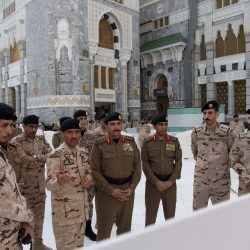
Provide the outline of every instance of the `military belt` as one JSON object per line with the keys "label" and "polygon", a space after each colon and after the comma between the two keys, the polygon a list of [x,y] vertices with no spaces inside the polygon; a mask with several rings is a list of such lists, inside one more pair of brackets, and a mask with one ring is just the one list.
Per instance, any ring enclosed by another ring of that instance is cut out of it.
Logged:
{"label": "military belt", "polygon": [[130,182],[132,179],[132,175],[126,178],[120,178],[118,179],[110,177],[104,176],[104,177],[108,183],[109,182],[110,184],[119,185],[123,185]]}
{"label": "military belt", "polygon": [[168,181],[170,179],[171,175],[159,175],[154,173],[155,176],[161,181]]}

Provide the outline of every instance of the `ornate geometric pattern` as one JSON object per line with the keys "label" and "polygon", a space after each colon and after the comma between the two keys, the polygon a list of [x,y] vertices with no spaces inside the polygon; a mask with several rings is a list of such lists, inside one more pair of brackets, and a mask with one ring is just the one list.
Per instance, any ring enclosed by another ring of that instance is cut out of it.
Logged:
{"label": "ornate geometric pattern", "polygon": [[229,113],[228,112],[228,83],[226,82],[219,82],[221,83],[217,83],[216,86],[217,100],[220,105],[224,104],[225,106],[225,114]]}
{"label": "ornate geometric pattern", "polygon": [[207,85],[205,84],[201,84],[200,86],[201,100],[201,107],[204,106],[207,101]]}
{"label": "ornate geometric pattern", "polygon": [[240,80],[238,81],[234,81],[234,85],[235,103],[235,113],[238,114],[245,114],[246,112],[246,81],[244,80]]}

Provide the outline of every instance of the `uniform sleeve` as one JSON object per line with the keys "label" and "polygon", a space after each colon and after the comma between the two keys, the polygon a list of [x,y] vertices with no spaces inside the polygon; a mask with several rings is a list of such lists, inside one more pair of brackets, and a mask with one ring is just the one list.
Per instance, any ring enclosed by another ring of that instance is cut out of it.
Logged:
{"label": "uniform sleeve", "polygon": [[250,181],[250,176],[247,172],[245,167],[244,166],[240,161],[240,159],[243,155],[243,154],[240,148],[238,141],[238,139],[237,138],[230,151],[229,157],[230,159],[231,166],[236,173],[243,179],[246,184],[248,184]]}
{"label": "uniform sleeve", "polygon": [[33,216],[31,212],[26,208],[26,204],[19,203],[21,204],[16,203],[11,199],[10,198],[10,194],[14,193],[15,191],[17,195],[17,199],[26,200],[22,197],[20,197],[21,195],[17,188],[17,186],[14,190],[10,190],[10,185],[7,183],[8,181],[7,177],[6,179],[6,174],[4,169],[0,167],[0,205],[0,217],[5,218],[7,218],[14,221],[24,222],[28,222],[29,223],[33,220]]}
{"label": "uniform sleeve", "polygon": [[130,188],[134,191],[141,178],[141,162],[140,153],[137,147],[135,141],[134,143],[134,149],[135,153],[134,162],[134,170],[132,175],[132,179],[130,183],[129,188]]}
{"label": "uniform sleeve", "polygon": [[193,155],[194,159],[197,160],[198,149],[197,142],[197,134],[193,129],[191,136],[191,148]]}
{"label": "uniform sleeve", "polygon": [[149,163],[148,152],[145,142],[142,146],[141,154],[142,160],[142,168],[145,175],[147,179],[151,184],[155,185],[158,180],[158,179],[154,174],[151,168]]}
{"label": "uniform sleeve", "polygon": [[233,130],[230,129],[229,133],[228,134],[228,148],[230,152],[232,146],[234,142],[234,139]]}
{"label": "uniform sleeve", "polygon": [[52,150],[48,142],[44,139],[44,149],[43,154],[39,155],[37,155],[37,157],[38,161],[43,163],[45,164],[47,160],[48,157],[52,151]]}
{"label": "uniform sleeve", "polygon": [[55,133],[52,138],[52,144],[54,148],[55,149],[60,146],[60,140],[59,135]]}
{"label": "uniform sleeve", "polygon": [[108,194],[112,194],[112,193],[114,189],[106,180],[103,176],[101,172],[101,153],[97,144],[95,142],[94,144],[91,156],[91,166],[92,174],[96,187],[104,192],[105,192]]}
{"label": "uniform sleeve", "polygon": [[170,181],[173,183],[177,180],[175,179],[180,179],[181,175],[182,163],[182,149],[181,149],[179,141],[177,141],[177,147],[175,151],[175,163],[174,170],[169,180]]}
{"label": "uniform sleeve", "polygon": [[54,152],[48,157],[47,162],[47,172],[46,185],[47,189],[51,191],[55,191],[60,189],[60,185],[57,180],[57,176],[61,169],[61,162],[60,153],[56,152]]}

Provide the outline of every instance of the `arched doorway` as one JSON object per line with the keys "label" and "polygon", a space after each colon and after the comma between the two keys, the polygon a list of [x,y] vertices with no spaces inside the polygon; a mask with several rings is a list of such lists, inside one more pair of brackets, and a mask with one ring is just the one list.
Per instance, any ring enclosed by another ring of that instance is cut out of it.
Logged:
{"label": "arched doorway", "polygon": [[167,115],[167,110],[169,107],[168,89],[168,83],[167,79],[164,75],[160,75],[160,76],[157,81],[157,89],[154,90],[154,94],[157,98],[157,110],[159,114],[162,114]]}

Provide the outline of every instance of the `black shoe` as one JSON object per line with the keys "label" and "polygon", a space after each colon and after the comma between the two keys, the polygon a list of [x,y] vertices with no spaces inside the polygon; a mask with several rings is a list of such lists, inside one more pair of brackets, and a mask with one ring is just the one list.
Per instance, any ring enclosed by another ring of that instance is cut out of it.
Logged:
{"label": "black shoe", "polygon": [[88,220],[86,223],[85,236],[87,237],[92,241],[96,241],[97,236],[93,231],[91,225],[91,220]]}

